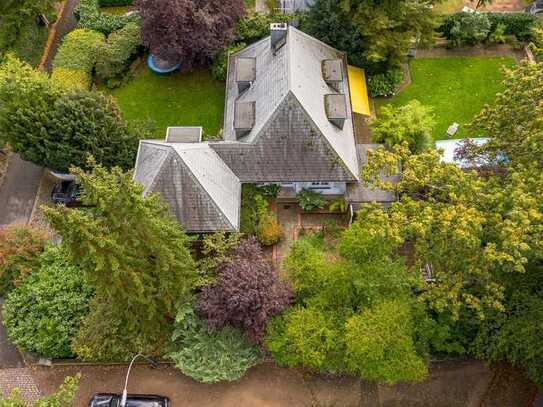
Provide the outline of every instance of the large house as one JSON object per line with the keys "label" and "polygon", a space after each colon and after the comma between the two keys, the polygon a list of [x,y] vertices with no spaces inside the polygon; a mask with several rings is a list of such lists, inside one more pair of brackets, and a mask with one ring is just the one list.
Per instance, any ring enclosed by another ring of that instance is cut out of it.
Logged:
{"label": "large house", "polygon": [[347,65],[345,54],[290,26],[272,23],[270,36],[230,56],[228,66],[224,122],[222,140],[201,141],[199,128],[170,128],[165,140],[142,140],[139,147],[134,178],[145,186],[145,194],[158,191],[169,204],[172,212],[187,232],[201,233],[220,230],[231,231],[238,230],[240,225],[241,185],[245,183],[277,183],[282,187],[279,199],[291,199],[304,188],[332,196],[343,196],[353,209],[360,203],[376,201],[386,204],[394,200],[394,194],[366,188],[360,183],[359,175],[368,151],[376,145],[364,144],[365,120],[370,114],[369,104],[363,71]]}

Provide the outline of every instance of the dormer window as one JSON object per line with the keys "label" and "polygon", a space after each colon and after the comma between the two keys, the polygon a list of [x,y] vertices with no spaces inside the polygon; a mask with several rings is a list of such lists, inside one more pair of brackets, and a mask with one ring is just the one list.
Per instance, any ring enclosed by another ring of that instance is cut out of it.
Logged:
{"label": "dormer window", "polygon": [[330,86],[337,91],[339,91],[339,85],[343,82],[344,78],[343,71],[343,61],[340,59],[328,59],[322,61],[321,67],[322,71],[322,76],[325,82]]}
{"label": "dormer window", "polygon": [[344,94],[328,94],[324,96],[325,111],[328,119],[334,126],[342,130],[347,116],[347,108],[346,99]]}
{"label": "dormer window", "polygon": [[234,112],[234,129],[236,134],[236,138],[238,139],[248,134],[254,126],[255,122],[255,102],[236,102]]}
{"label": "dormer window", "polygon": [[238,87],[238,91],[240,95],[242,93],[249,88],[256,78],[256,58],[238,57],[236,60],[236,80]]}

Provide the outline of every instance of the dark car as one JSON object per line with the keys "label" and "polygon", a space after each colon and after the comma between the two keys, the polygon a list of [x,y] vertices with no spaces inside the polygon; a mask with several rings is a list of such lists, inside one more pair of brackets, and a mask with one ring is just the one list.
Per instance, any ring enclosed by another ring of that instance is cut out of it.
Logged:
{"label": "dark car", "polygon": [[68,207],[79,206],[80,204],[79,198],[80,196],[80,190],[78,185],[74,181],[70,180],[63,180],[56,184],[53,189],[51,195],[52,201],[56,204],[62,204]]}
{"label": "dark car", "polygon": [[536,1],[526,8],[525,11],[532,14],[543,14],[543,1],[539,0],[540,1]]}
{"label": "dark car", "polygon": [[[166,397],[155,395],[131,395],[129,394],[127,398],[126,407],[171,407],[170,400]],[[121,395],[104,393],[105,394],[95,394],[89,403],[89,407],[119,407],[121,402]]]}

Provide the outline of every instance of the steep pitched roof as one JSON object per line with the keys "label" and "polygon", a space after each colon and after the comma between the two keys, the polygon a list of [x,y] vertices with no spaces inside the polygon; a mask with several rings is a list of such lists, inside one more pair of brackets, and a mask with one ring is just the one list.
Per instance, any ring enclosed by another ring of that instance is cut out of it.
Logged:
{"label": "steep pitched roof", "polygon": [[144,195],[158,191],[170,206],[172,213],[188,232],[204,232],[218,230],[237,230],[239,226],[239,213],[241,202],[241,185],[239,180],[235,175],[207,143],[170,143],[154,140],[142,140],[139,147],[134,179],[144,185]]}
{"label": "steep pitched roof", "polygon": [[[254,124],[251,130],[240,141],[253,144],[260,136],[267,123],[272,119],[273,115],[287,100],[289,95],[293,96],[307,113],[311,120],[350,172],[355,180],[358,176],[358,165],[355,145],[346,61],[343,53],[292,27],[289,26],[285,45],[275,51],[272,49],[269,36],[230,57],[227,82],[224,130],[224,140],[229,141],[237,141],[234,126],[235,102],[256,102]],[[324,100],[325,94],[340,93],[345,94],[347,109],[347,118],[342,130],[333,125],[327,118]],[[256,58],[256,79],[247,90],[240,95],[238,89],[235,74],[237,58]],[[337,84],[337,89],[331,88],[325,81],[322,75],[322,62],[331,59],[343,59],[343,80]]]}

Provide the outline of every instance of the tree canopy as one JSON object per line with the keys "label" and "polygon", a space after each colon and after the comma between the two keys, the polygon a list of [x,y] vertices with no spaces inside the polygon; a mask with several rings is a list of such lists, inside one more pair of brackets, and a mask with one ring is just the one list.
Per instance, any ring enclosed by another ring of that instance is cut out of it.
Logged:
{"label": "tree canopy", "polygon": [[143,186],[133,181],[131,172],[126,173],[116,166],[110,171],[97,164],[91,173],[86,173],[80,169],[73,169],[82,188],[82,201],[87,208],[74,210],[63,207],[46,208],[46,215],[53,228],[60,234],[73,262],[79,266],[97,293],[91,304],[91,312],[84,322],[74,343],[74,349],[79,356],[88,359],[101,359],[124,358],[142,351],[148,354],[156,354],[169,338],[170,326],[167,322],[179,304],[190,299],[192,287],[196,277],[195,266],[188,246],[189,240],[180,227],[172,218],[165,203],[155,194],[143,198]]}
{"label": "tree canopy", "polygon": [[136,5],[143,19],[142,35],[144,45],[150,49],[153,54],[162,60],[172,63],[182,63],[183,67],[190,67],[194,65],[210,63],[217,55],[234,37],[236,22],[245,12],[245,5],[243,0],[137,0]]}
{"label": "tree canopy", "polygon": [[67,171],[71,165],[85,167],[88,154],[94,156],[97,161],[108,167],[117,166],[127,169],[133,166],[139,135],[135,129],[130,128],[122,116],[114,99],[101,93],[78,90],[69,90],[50,80],[46,74],[34,70],[28,65],[13,57],[9,57],[0,67],[0,133],[3,141],[8,142],[17,153],[24,159],[58,171]]}

